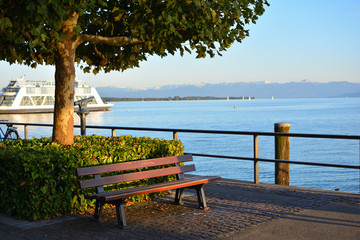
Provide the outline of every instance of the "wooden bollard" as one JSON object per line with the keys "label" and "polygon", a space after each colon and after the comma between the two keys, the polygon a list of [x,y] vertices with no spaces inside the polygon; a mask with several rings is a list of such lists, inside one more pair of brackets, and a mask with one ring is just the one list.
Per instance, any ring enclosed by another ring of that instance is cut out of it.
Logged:
{"label": "wooden bollard", "polygon": [[24,139],[28,139],[28,125],[24,125]]}
{"label": "wooden bollard", "polygon": [[173,133],[173,140],[178,140],[178,133],[179,132],[175,131]]}
{"label": "wooden bollard", "polygon": [[[280,136],[275,136],[275,159],[286,160],[290,160],[290,137]],[[290,173],[290,164],[286,163],[275,163],[275,184],[285,185],[289,185]],[[274,126],[274,130],[275,132],[286,133],[290,133],[290,123],[275,123]]]}

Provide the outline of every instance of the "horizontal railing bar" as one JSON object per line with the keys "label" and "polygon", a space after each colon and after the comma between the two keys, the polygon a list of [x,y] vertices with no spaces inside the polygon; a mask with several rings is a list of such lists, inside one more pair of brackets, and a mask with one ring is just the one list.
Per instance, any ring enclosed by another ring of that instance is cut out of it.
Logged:
{"label": "horizontal railing bar", "polygon": [[328,167],[345,168],[354,169],[360,169],[360,166],[352,165],[331,164],[325,163],[305,162],[301,161],[296,161],[290,160],[292,161],[287,160],[271,159],[258,158],[246,157],[230,156],[218,155],[207,154],[191,153],[183,153],[186,154],[190,154],[194,156],[206,157],[219,158],[231,159],[240,160],[257,161],[268,162],[272,162],[277,163],[275,162],[282,163],[297,164],[304,165],[319,166]]}
{"label": "horizontal railing bar", "polygon": [[[95,126],[87,125],[86,128],[105,129],[129,130],[142,131],[172,132],[194,133],[217,134],[243,135],[247,135],[251,136],[255,135],[262,136],[282,136],[293,137],[316,138],[340,139],[349,139],[360,140],[360,135],[343,135],[321,134],[314,134],[292,133],[288,133],[266,132],[261,132],[239,131],[234,131],[212,130],[206,130],[184,129],[179,129],[157,128],[133,127],[106,126]],[[29,126],[38,126],[51,127],[54,125],[52,124],[26,123],[25,123],[0,122],[0,124],[26,125]],[[81,125],[74,125],[75,128],[81,128]]]}
{"label": "horizontal railing bar", "polygon": [[[184,129],[178,129],[156,128],[133,127],[127,127],[105,126],[94,126],[88,125],[87,128],[114,129],[125,130],[148,131],[157,131],[172,132],[177,131],[175,132],[194,133],[217,134],[245,135],[251,136],[255,135],[264,136],[282,136],[295,137],[318,138],[327,138],[350,139],[356,139],[360,140],[360,135],[342,135],[320,134],[313,134],[291,133],[287,133],[265,132],[261,132],[239,131],[234,131],[212,130],[206,130]],[[81,126],[76,126],[79,127]]]}

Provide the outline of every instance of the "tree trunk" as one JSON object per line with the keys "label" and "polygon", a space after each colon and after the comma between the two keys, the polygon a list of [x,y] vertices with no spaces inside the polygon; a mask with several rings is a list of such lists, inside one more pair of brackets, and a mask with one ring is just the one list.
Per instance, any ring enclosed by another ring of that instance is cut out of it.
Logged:
{"label": "tree trunk", "polygon": [[60,142],[64,144],[69,144],[69,145],[73,143],[73,131],[74,121],[73,117],[74,109],[74,84],[75,76],[74,57],[75,55],[70,53],[73,51],[68,51],[69,54],[62,55],[58,56],[56,61],[55,80],[55,101],[54,118],[53,137],[53,141]]}
{"label": "tree trunk", "polygon": [[66,32],[67,38],[64,42],[58,43],[58,50],[55,63],[55,101],[54,118],[53,137],[53,141],[69,145],[73,143],[73,137],[74,121],[73,117],[74,113],[74,91],[75,69],[75,53],[77,45],[75,41],[71,40],[73,33],[73,28],[77,23],[77,14],[72,17],[63,24],[64,34]]}

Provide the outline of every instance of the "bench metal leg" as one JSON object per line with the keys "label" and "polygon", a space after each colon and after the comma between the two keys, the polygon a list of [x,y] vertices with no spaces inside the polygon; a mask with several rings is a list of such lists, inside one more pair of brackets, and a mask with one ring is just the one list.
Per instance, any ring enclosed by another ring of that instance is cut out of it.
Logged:
{"label": "bench metal leg", "polygon": [[116,209],[117,218],[119,227],[124,228],[128,227],[127,226],[126,222],[124,206],[123,203],[125,202],[121,201],[119,201],[115,203]]}
{"label": "bench metal leg", "polygon": [[103,207],[103,203],[98,201],[99,200],[96,200],[95,207],[94,219],[97,221],[99,221],[99,219],[101,215]]}
{"label": "bench metal leg", "polygon": [[207,206],[206,199],[204,191],[204,185],[201,185],[196,188],[196,190],[198,199],[199,207],[200,208],[205,209],[203,210],[208,210],[209,208]]}
{"label": "bench metal leg", "polygon": [[176,189],[175,200],[175,204],[179,205],[183,205],[182,201],[183,193],[184,189],[182,188],[180,189]]}

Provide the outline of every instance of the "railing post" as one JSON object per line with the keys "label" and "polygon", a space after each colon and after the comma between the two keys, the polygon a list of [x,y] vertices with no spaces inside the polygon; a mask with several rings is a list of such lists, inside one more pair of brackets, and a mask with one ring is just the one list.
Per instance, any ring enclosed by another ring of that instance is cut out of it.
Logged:
{"label": "railing post", "polygon": [[82,113],[80,114],[79,114],[81,122],[81,134],[82,136],[86,136],[86,115],[88,114]]}
{"label": "railing post", "polygon": [[[275,159],[286,160],[290,160],[290,137],[280,136],[275,136]],[[290,165],[289,163],[275,163],[275,184],[288,185],[289,185]],[[284,133],[290,133],[290,123],[275,123],[274,126],[274,130],[275,132]]]}
{"label": "railing post", "polygon": [[254,135],[254,143],[253,141],[254,145],[253,147],[254,151],[254,159],[255,157],[254,164],[254,183],[257,184],[259,183],[259,161],[255,159],[259,158],[258,157],[258,135]]}
{"label": "railing post", "polygon": [[28,139],[28,125],[24,125],[24,138],[27,139]]}
{"label": "railing post", "polygon": [[116,129],[112,129],[112,137],[115,137],[116,135]]}
{"label": "railing post", "polygon": [[173,140],[178,140],[178,133],[179,132],[175,131],[173,133]]}

